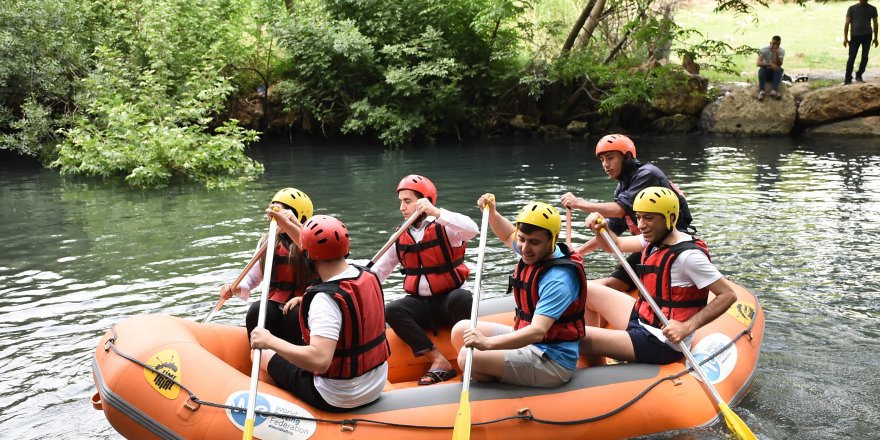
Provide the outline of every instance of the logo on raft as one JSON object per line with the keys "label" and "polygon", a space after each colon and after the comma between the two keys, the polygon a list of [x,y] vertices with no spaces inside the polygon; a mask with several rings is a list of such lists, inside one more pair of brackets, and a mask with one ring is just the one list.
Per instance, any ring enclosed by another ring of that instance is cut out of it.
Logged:
{"label": "logo on raft", "polygon": [[[707,362],[701,365],[701,369],[711,384],[716,384],[725,380],[736,367],[738,352],[735,345],[732,345]],[[692,350],[693,357],[699,363],[708,358],[732,341],[727,335],[720,333],[713,333],[701,339]]]}
{"label": "logo on raft", "polygon": [[180,391],[180,387],[175,384],[169,377],[173,378],[176,382],[181,382],[182,372],[179,353],[172,349],[166,349],[153,355],[146,363],[167,376],[157,374],[146,368],[143,369],[145,377],[149,384],[164,397],[171,400],[176,399]]}
{"label": "logo on raft", "polygon": [[[312,420],[303,420],[302,418],[313,419],[313,415],[303,408],[293,403],[275,396],[258,392],[256,400],[256,410],[280,414],[290,417],[266,417],[255,413],[253,436],[264,440],[283,439],[308,439],[314,434],[317,428],[316,422]],[[249,391],[235,391],[226,398],[226,405],[242,408],[246,408],[248,403]],[[243,431],[247,414],[245,409],[237,410],[227,408],[226,413],[229,420],[237,427]]]}
{"label": "logo on raft", "polygon": [[756,312],[754,305],[740,301],[736,301],[727,311],[726,313],[734,318],[745,326],[748,327],[754,319]]}

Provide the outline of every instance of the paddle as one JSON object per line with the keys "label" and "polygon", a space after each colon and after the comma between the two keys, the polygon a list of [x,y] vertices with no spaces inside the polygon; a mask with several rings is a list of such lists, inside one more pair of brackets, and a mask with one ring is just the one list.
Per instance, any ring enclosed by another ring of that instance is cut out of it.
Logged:
{"label": "paddle", "polygon": [[[265,324],[266,311],[268,299],[269,287],[272,272],[275,244],[277,233],[278,225],[274,217],[270,223],[270,227],[266,243],[266,249],[270,249],[274,251],[266,252],[263,281],[264,281],[261,295],[257,327],[262,328]],[[250,387],[248,397],[247,410],[245,423],[242,440],[251,440],[253,436],[255,417],[256,398],[261,360],[261,349],[253,349]]]}
{"label": "paddle", "polygon": [[[740,439],[749,440],[757,438],[743,421],[728,406],[708,379],[684,342],[679,342],[679,347],[706,390],[711,394],[722,414],[730,431]],[[608,245],[617,260],[634,282],[643,298],[648,302],[654,313],[661,321],[664,326],[668,325],[668,320],[665,316],[625,258],[606,230],[602,227],[598,231]],[[603,219],[599,218],[600,224]]]}
{"label": "paddle", "polygon": [[[268,242],[268,240],[263,243],[256,253],[230,287],[230,291],[234,291],[245,277],[266,251]],[[225,302],[226,298],[221,298],[215,306],[203,320],[202,322],[206,323],[210,322],[214,315],[218,312]]]}
{"label": "paddle", "polygon": [[571,232],[572,212],[571,208],[566,208],[566,245],[570,250],[572,245],[571,242]]}
{"label": "paddle", "polygon": [[375,254],[366,267],[371,268],[381,257],[396,241],[418,218],[424,211],[423,209],[419,209],[411,215],[391,237],[381,249]]}
{"label": "paddle", "polygon": [[[471,421],[469,399],[469,391],[472,368],[473,356],[473,347],[468,347],[462,381],[462,389],[459,409],[456,418],[454,425],[453,440],[468,440],[470,437]],[[480,233],[480,238],[473,296],[473,301],[470,320],[470,329],[475,329],[478,317],[478,312],[481,288],[480,289],[485,252],[486,241],[490,210],[487,203],[483,210]]]}

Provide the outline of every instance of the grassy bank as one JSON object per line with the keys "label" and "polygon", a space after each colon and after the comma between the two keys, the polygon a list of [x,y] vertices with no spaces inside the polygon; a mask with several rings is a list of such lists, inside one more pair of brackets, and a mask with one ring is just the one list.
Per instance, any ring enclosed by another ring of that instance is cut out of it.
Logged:
{"label": "grassy bank", "polygon": [[[788,74],[793,77],[801,73],[816,77],[842,77],[847,57],[847,49],[843,47],[843,28],[847,8],[856,1],[822,3],[810,2],[803,6],[773,3],[769,8],[758,7],[756,16],[741,16],[731,13],[715,13],[716,2],[697,1],[681,8],[676,15],[676,20],[681,26],[699,30],[708,38],[724,41],[732,46],[746,45],[759,48],[767,45],[773,35],[781,35],[782,46],[786,51],[784,66]],[[756,81],[755,55],[735,58],[739,75],[729,75],[710,72],[701,72],[711,79],[723,81]],[[880,52],[872,47],[872,55],[867,71],[876,73]]]}

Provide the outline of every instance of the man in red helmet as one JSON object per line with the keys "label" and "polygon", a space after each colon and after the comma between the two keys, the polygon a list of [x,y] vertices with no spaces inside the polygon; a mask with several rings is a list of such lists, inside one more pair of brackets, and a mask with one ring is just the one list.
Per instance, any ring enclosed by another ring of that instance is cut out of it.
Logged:
{"label": "man in red helmet", "polygon": [[401,180],[397,188],[400,211],[405,219],[422,209],[424,214],[395,242],[394,252],[386,252],[372,268],[380,280],[384,281],[399,263],[402,267],[401,272],[404,276],[404,291],[409,294],[387,305],[385,312],[387,322],[399,337],[411,347],[415,356],[426,356],[431,362],[429,369],[419,380],[419,385],[428,385],[447,380],[456,375],[456,370],[425,333],[426,328],[436,331],[439,326],[450,327],[460,320],[469,319],[472,302],[472,294],[467,285],[469,270],[464,261],[466,242],[477,235],[479,230],[475,222],[467,216],[437,207],[437,189],[430,180],[420,175],[408,175]]}
{"label": "man in red helmet", "polygon": [[376,276],[369,271],[349,264],[345,259],[349,253],[349,234],[344,224],[331,216],[317,215],[308,220],[303,226],[300,236],[301,248],[307,260],[322,282],[308,288],[300,304],[300,323],[305,346],[294,345],[275,336],[263,328],[255,328],[251,334],[251,347],[271,351],[262,358],[268,360],[265,369],[277,385],[288,390],[308,404],[325,411],[343,412],[372,403],[379,397],[387,380],[389,347],[385,339],[384,294]]}
{"label": "man in red helmet", "polygon": [[[567,208],[578,209],[588,213],[595,212],[606,218],[608,228],[617,235],[627,230],[633,235],[640,234],[635,213],[633,209],[633,202],[638,193],[647,187],[664,187],[674,190],[679,197],[680,215],[676,227],[681,231],[693,233],[696,231],[691,227],[692,218],[687,202],[680,190],[670,181],[664,172],[652,164],[640,162],[636,158],[636,148],[631,139],[622,134],[611,134],[605,136],[597,143],[595,153],[609,178],[619,180],[614,193],[614,202],[592,202],[577,197],[572,192],[568,192],[561,197],[561,204]],[[635,286],[622,267],[618,266],[610,276],[594,282],[622,291],[633,291]],[[583,255],[596,249],[601,245],[595,236],[577,251]],[[640,255],[636,253],[627,258],[632,265],[639,265]]]}

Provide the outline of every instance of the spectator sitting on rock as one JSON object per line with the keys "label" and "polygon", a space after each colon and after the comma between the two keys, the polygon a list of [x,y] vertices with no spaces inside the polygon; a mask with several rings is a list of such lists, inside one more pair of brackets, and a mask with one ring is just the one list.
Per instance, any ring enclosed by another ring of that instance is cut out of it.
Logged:
{"label": "spectator sitting on rock", "polygon": [[781,96],[778,90],[783,74],[782,66],[785,53],[784,49],[780,47],[781,41],[781,36],[773,36],[769,45],[761,49],[757,59],[759,87],[759,91],[757,95],[757,100],[764,100],[766,84],[769,80],[771,87],[770,96],[779,100]]}

